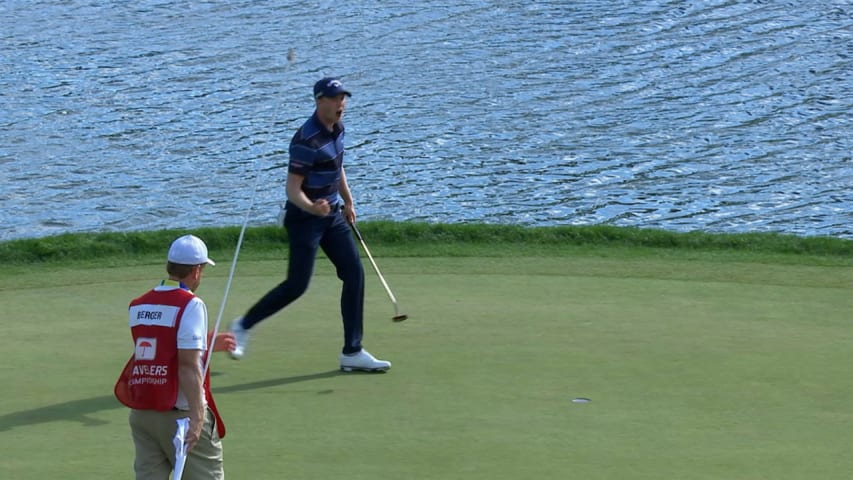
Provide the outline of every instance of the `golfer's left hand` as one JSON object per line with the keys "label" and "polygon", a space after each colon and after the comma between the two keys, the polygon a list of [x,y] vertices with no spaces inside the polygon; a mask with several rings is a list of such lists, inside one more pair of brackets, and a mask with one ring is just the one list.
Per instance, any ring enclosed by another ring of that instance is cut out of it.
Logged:
{"label": "golfer's left hand", "polygon": [[343,214],[346,221],[350,224],[354,224],[356,220],[356,212],[353,205],[343,205]]}
{"label": "golfer's left hand", "polygon": [[232,352],[236,346],[236,341],[232,332],[221,332],[216,334],[216,336],[214,340],[213,349],[214,352],[225,351]]}

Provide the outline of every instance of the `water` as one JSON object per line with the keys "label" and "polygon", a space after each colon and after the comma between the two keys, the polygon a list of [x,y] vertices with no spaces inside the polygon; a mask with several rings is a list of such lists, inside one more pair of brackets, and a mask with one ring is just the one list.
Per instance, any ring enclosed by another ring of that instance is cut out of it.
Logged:
{"label": "water", "polygon": [[345,119],[348,130],[347,172],[361,220],[379,219],[536,225],[599,224],[720,232],[768,231],[853,238],[853,124],[853,4],[849,1],[549,1],[531,2],[470,0],[405,2],[261,1],[223,2],[158,1],[120,2],[6,0],[0,4],[0,240],[82,232],[241,225],[251,203],[250,225],[273,223],[283,198],[288,144],[293,132],[313,110],[310,85],[325,74],[340,75],[353,94]]}

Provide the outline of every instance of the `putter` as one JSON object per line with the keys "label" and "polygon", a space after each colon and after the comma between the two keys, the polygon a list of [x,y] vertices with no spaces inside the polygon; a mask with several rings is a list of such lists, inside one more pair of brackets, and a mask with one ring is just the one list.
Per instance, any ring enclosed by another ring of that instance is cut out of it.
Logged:
{"label": "putter", "polygon": [[366,254],[373,268],[380,280],[384,288],[394,307],[394,316],[392,317],[392,321],[397,322],[401,322],[407,319],[408,315],[400,313],[398,303],[395,297],[379,269],[370,252],[360,232],[354,223],[350,223],[350,225]]}

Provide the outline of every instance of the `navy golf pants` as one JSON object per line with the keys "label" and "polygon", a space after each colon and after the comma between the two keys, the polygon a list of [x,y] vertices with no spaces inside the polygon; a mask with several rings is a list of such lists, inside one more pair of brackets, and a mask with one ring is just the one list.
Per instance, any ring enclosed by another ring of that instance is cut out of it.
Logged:
{"label": "navy golf pants", "polygon": [[285,216],[284,224],[289,238],[289,260],[287,278],[271,290],[248,310],[242,322],[244,328],[249,329],[256,324],[279,311],[304,294],[308,287],[312,273],[318,247],[322,249],[336,268],[337,276],[343,282],[340,303],[344,332],[344,342],[343,353],[348,354],[360,351],[363,331],[364,271],[350,227],[340,211],[325,217],[317,217],[289,204]]}

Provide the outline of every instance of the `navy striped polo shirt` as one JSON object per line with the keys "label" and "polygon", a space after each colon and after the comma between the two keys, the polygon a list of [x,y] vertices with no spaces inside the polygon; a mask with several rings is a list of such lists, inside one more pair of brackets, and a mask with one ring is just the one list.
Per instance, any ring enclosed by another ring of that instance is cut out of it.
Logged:
{"label": "navy striped polo shirt", "polygon": [[331,204],[341,203],[339,192],[339,184],[344,152],[344,125],[340,122],[336,123],[331,133],[320,123],[316,112],[299,128],[292,138],[289,150],[290,159],[287,172],[303,176],[304,180],[301,189],[312,202],[324,198]]}

